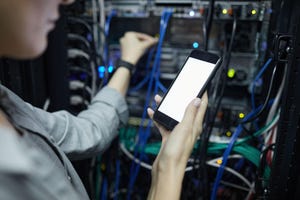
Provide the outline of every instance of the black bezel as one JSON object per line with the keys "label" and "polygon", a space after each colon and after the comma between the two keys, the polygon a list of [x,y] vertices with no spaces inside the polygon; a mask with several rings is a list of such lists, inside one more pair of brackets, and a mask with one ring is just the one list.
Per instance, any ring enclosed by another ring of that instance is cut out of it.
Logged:
{"label": "black bezel", "polygon": [[[217,55],[212,53],[199,50],[193,50],[190,54],[186,59],[180,70],[172,82],[167,92],[161,102],[161,104],[164,100],[173,84],[176,80],[182,69],[187,61],[189,57],[191,57],[215,64],[215,67],[206,82],[200,90],[197,96],[198,97],[202,97],[202,96],[205,91],[208,84],[214,76],[220,66],[222,59]],[[171,130],[179,123],[178,121],[159,111],[158,109],[160,105],[159,104],[154,113],[153,119],[157,122],[165,127],[166,129]]]}

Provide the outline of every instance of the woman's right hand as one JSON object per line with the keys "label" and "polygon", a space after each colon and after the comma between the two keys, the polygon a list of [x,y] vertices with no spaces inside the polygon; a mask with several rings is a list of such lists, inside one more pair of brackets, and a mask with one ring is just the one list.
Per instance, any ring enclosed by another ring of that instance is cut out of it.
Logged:
{"label": "woman's right hand", "polygon": [[[203,99],[196,98],[190,103],[186,109],[182,122],[177,125],[172,131],[169,131],[159,124],[154,122],[162,136],[162,143],[160,151],[153,164],[152,173],[152,182],[149,194],[148,199],[179,199],[181,189],[181,185],[185,170],[186,165],[195,143],[202,130],[202,126],[208,102],[207,94],[205,93],[202,98]],[[151,119],[153,118],[154,111],[149,108],[148,113]],[[161,96],[155,95],[155,101],[159,104],[161,100]]]}

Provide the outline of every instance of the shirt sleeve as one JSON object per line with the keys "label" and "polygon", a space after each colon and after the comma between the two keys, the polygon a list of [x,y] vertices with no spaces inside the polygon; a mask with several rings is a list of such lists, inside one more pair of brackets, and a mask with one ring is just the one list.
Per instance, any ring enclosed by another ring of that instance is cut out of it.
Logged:
{"label": "shirt sleeve", "polygon": [[52,113],[49,113],[37,108],[34,108],[35,112],[35,116],[37,116],[50,136],[50,139],[59,146],[67,155],[72,160],[77,160],[93,156],[105,150],[118,133],[118,128],[121,126],[126,124],[128,119],[128,108],[124,97],[114,89],[105,86],[93,99],[88,107],[88,109],[81,112],[76,116],[73,115],[65,111],[60,111]]}

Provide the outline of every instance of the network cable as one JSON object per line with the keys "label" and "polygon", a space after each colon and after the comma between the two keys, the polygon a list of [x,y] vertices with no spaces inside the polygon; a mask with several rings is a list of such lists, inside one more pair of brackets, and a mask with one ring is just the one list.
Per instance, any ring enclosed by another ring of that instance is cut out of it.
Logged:
{"label": "network cable", "polygon": [[[120,162],[119,158],[116,162],[116,173],[115,188],[115,192],[117,195],[118,189],[119,191],[120,177]],[[117,197],[119,196],[115,195],[114,200],[115,200],[119,199]]]}
{"label": "network cable", "polygon": [[211,117],[209,111],[207,117],[209,121],[209,123],[206,130],[205,128],[202,134],[201,138],[204,138],[201,140],[202,144],[199,150],[200,165],[202,165],[199,172],[200,176],[203,180],[204,187],[204,191],[203,192],[204,198],[208,198],[209,189],[208,184],[208,172],[205,164],[206,158],[207,149],[208,141],[213,129],[215,120],[219,109],[220,107],[223,96],[225,89],[227,80],[224,74],[228,69],[230,61],[233,44],[235,37],[237,25],[237,18],[235,13],[233,16],[234,17],[233,22],[232,31],[230,41],[224,61],[223,68],[223,81],[221,86],[221,90],[218,98],[216,101],[216,105],[213,111],[214,111]]}
{"label": "network cable", "polygon": [[262,107],[261,108],[255,115],[248,119],[247,120],[243,120],[243,124],[245,124],[251,122],[259,117],[263,112],[267,106],[268,102],[270,98],[271,92],[273,88],[273,85],[274,81],[277,68],[277,65],[275,65],[273,69],[273,70],[269,86],[268,90],[267,95],[264,102]]}
{"label": "network cable", "polygon": [[[156,54],[153,66],[152,68],[150,80],[148,86],[145,105],[144,110],[142,116],[142,120],[141,124],[143,124],[144,120],[146,117],[147,113],[147,109],[151,100],[150,100],[152,92],[153,84],[154,80],[156,79],[155,76],[158,71],[159,67],[160,61],[161,50],[165,34],[167,27],[168,22],[172,14],[172,12],[168,10],[164,10],[161,17],[160,26],[160,36],[156,51]],[[138,133],[138,141],[135,149],[134,156],[137,157],[138,153],[138,148],[142,148],[143,149],[146,144],[151,132],[150,127],[152,126],[152,122],[150,119],[149,122],[145,130],[142,125],[140,125]],[[132,189],[139,171],[140,167],[140,165],[135,165],[137,164],[133,161],[130,170],[130,177],[127,196],[127,199],[130,199]],[[154,88],[154,92],[157,92],[157,85],[156,83]],[[143,150],[139,155],[140,159],[143,157]]]}
{"label": "network cable", "polygon": [[206,23],[203,23],[205,27],[203,27],[204,39],[204,50],[206,51],[208,50],[209,42],[209,37],[211,29],[213,18],[214,14],[215,0],[210,0],[209,2],[209,6],[208,11],[207,18],[204,19],[204,22]]}
{"label": "network cable", "polygon": [[229,144],[228,144],[226,149],[223,154],[223,158],[221,166],[218,170],[216,178],[214,184],[211,196],[211,200],[217,199],[216,198],[217,190],[222,177],[224,170],[225,165],[226,167],[228,156],[229,156],[235,143],[241,133],[243,129],[243,127],[242,126],[244,121],[246,121],[259,113],[262,107],[264,107],[264,105],[263,105],[261,106],[260,106],[256,109],[250,112],[244,119],[237,127],[235,131],[230,140]]}
{"label": "network cable", "polygon": [[[148,74],[144,77],[142,81],[141,81],[135,86],[129,89],[128,93],[130,94],[131,93],[136,91],[140,89],[148,82],[150,78],[150,74],[148,73],[146,73]],[[150,66],[151,60],[153,56],[154,50],[154,48],[151,48],[148,54],[148,56],[146,64],[145,70],[148,72]]]}
{"label": "network cable", "polygon": [[253,111],[256,107],[255,102],[255,89],[258,82],[259,81],[266,70],[270,65],[271,61],[272,63],[272,58],[269,58],[262,68],[261,69],[254,79],[254,80],[251,87],[251,104]]}

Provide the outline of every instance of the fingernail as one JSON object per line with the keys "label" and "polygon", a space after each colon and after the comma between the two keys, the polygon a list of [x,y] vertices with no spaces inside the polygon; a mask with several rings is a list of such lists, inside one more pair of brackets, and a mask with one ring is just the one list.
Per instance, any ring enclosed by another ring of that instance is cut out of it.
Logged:
{"label": "fingernail", "polygon": [[195,107],[199,107],[201,103],[201,99],[199,98],[195,98],[193,103]]}

